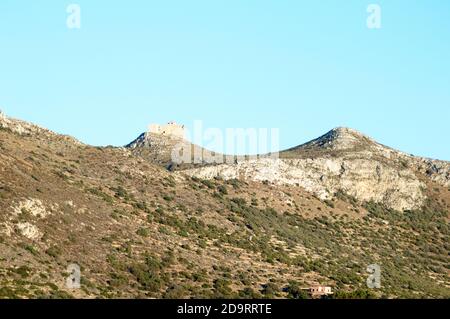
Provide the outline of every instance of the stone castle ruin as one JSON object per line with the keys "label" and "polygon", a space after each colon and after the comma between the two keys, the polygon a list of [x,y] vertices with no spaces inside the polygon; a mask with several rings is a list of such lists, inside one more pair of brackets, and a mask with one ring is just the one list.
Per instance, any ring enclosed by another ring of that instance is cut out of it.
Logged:
{"label": "stone castle ruin", "polygon": [[185,136],[185,127],[184,125],[180,125],[175,122],[172,121],[165,125],[154,124],[150,124],[149,126],[148,133],[166,136],[168,136],[180,138],[184,138]]}

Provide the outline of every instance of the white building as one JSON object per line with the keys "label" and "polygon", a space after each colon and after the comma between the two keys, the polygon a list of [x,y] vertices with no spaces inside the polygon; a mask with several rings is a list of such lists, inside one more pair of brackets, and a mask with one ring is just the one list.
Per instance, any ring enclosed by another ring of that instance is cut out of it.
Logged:
{"label": "white building", "polygon": [[318,286],[311,287],[309,290],[310,294],[314,297],[326,296],[331,295],[333,294],[332,289],[331,287],[327,286],[318,285]]}

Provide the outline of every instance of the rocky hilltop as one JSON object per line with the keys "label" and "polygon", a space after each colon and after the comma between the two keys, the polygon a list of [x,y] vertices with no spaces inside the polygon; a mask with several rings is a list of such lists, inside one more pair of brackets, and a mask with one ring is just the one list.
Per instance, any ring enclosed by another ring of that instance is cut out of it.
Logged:
{"label": "rocky hilltop", "polygon": [[61,142],[67,142],[67,145],[74,145],[81,146],[84,144],[79,141],[73,137],[66,135],[58,134],[50,130],[28,122],[22,120],[11,118],[7,116],[0,109],[0,129],[6,130],[16,134],[20,136],[27,137],[31,136],[38,139],[42,141],[47,141],[52,142],[56,141]]}
{"label": "rocky hilltop", "polygon": [[382,145],[368,137],[354,130],[347,128],[336,128],[321,137],[302,145],[280,153],[280,159],[259,158],[254,160],[244,161],[233,164],[227,164],[189,170],[182,173],[206,179],[220,178],[229,179],[242,179],[303,188],[324,200],[334,198],[335,194],[343,192],[362,201],[373,201],[384,204],[391,208],[399,210],[407,210],[420,208],[426,199],[427,180],[432,180],[443,186],[448,186],[450,181],[449,169],[450,163],[414,157]]}

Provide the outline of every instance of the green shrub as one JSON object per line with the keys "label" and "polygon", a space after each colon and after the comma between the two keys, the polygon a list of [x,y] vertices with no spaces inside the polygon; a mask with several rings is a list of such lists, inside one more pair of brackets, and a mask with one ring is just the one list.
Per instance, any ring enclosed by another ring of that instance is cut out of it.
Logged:
{"label": "green shrub", "polygon": [[210,189],[214,189],[215,188],[215,184],[212,181],[208,180],[201,180],[201,183],[206,186],[206,187]]}
{"label": "green shrub", "polygon": [[150,233],[149,229],[145,228],[139,228],[136,233],[138,235],[143,237],[147,237],[151,234]]}
{"label": "green shrub", "polygon": [[227,186],[221,185],[217,188],[219,192],[219,193],[224,195],[228,195],[228,191],[226,187]]}
{"label": "green shrub", "polygon": [[340,291],[336,292],[333,296],[333,299],[375,299],[376,295],[372,292],[368,290],[364,290],[361,289],[350,292]]}
{"label": "green shrub", "polygon": [[174,196],[168,195],[164,195],[163,198],[164,200],[169,202],[174,200]]}
{"label": "green shrub", "polygon": [[288,294],[288,298],[293,299],[310,299],[310,297],[309,293],[305,290],[301,289],[298,284],[299,283],[294,282],[290,282],[288,288],[287,286],[286,291]]}
{"label": "green shrub", "polygon": [[54,258],[56,258],[60,256],[62,252],[62,251],[59,247],[55,246],[52,246],[46,250],[46,254]]}
{"label": "green shrub", "polygon": [[277,296],[280,291],[280,288],[276,284],[271,282],[265,285],[263,285],[262,293],[266,298],[270,298],[271,299]]}

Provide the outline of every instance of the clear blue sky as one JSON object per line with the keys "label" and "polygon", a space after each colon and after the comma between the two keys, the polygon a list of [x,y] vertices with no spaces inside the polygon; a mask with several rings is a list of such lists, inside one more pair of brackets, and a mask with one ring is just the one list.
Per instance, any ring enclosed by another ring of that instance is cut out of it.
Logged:
{"label": "clear blue sky", "polygon": [[[81,30],[69,30],[66,26],[66,8],[70,1],[48,0],[0,0],[0,106],[7,114],[40,124],[58,132],[70,134],[89,144],[100,145],[124,145],[145,130],[148,123],[175,120],[189,126],[198,118],[208,127],[280,127],[281,147],[295,146],[317,136],[336,126],[349,126],[364,132],[383,143],[413,154],[450,160],[450,1],[438,0],[321,0],[159,0],[133,1],[73,0],[81,6]],[[382,30],[371,30],[366,27],[366,9],[369,3],[381,4],[382,11]]]}

